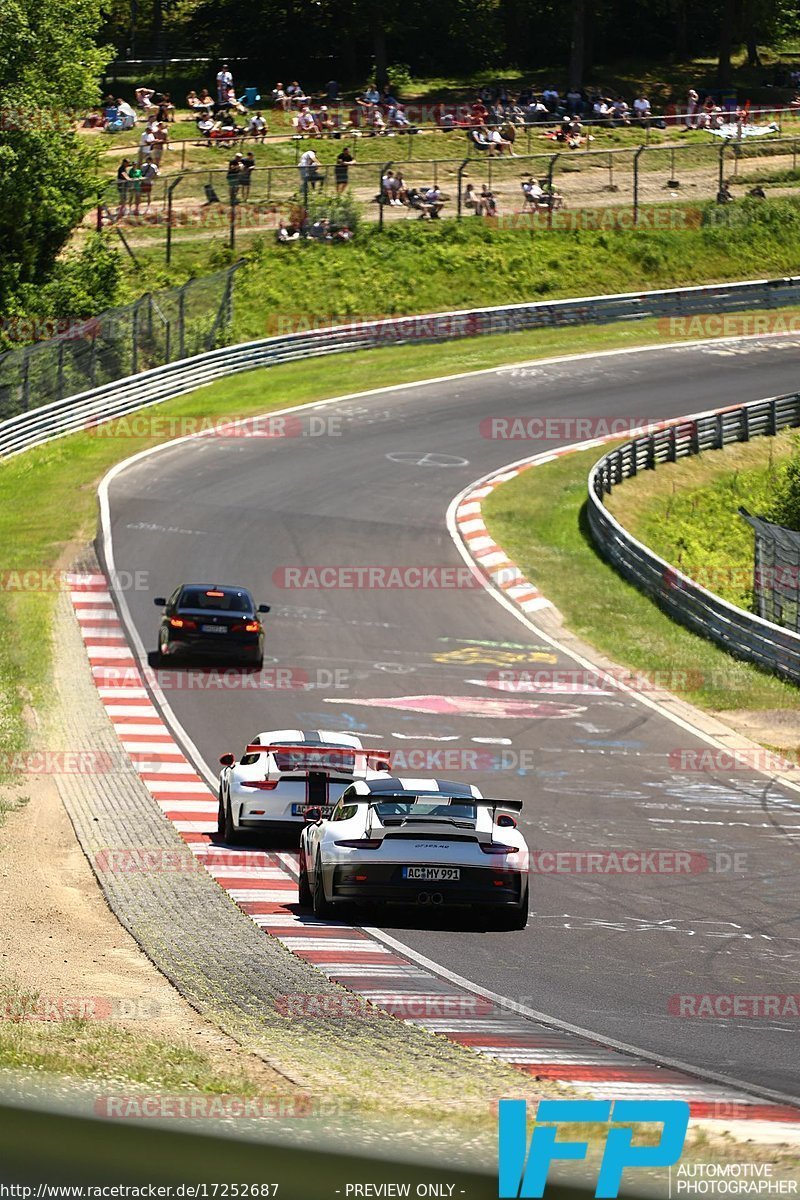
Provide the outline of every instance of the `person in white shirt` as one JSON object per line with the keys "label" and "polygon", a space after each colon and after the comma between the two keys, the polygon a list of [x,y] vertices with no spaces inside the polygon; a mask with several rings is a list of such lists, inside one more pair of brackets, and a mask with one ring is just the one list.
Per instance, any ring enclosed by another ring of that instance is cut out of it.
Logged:
{"label": "person in white shirt", "polygon": [[218,101],[221,105],[227,102],[228,93],[233,84],[233,76],[227,64],[223,64],[216,77]]}
{"label": "person in white shirt", "polygon": [[268,129],[266,121],[263,116],[262,112],[258,111],[249,118],[247,126],[247,134],[254,139],[258,139],[263,144]]}
{"label": "person in white shirt", "polygon": [[527,180],[522,182],[522,189],[526,201],[535,206],[545,195],[544,191],[537,181],[530,177]]}
{"label": "person in white shirt", "polygon": [[489,137],[490,147],[492,152],[502,156],[503,151],[506,150],[509,156],[515,157],[511,142],[504,138],[498,129],[495,129],[490,132]]}
{"label": "person in white shirt", "polygon": [[309,149],[300,156],[298,163],[301,185],[305,194],[309,184],[313,190],[317,183],[322,181],[322,177],[319,173],[320,162],[314,150]]}
{"label": "person in white shirt", "polygon": [[643,94],[634,100],[634,113],[639,121],[647,120],[651,115],[651,109],[649,101]]}
{"label": "person in white shirt", "polygon": [[299,133],[308,136],[317,136],[319,132],[315,119],[308,106],[304,105],[301,109],[297,117],[297,128]]}
{"label": "person in white shirt", "polygon": [[136,114],[133,108],[124,100],[118,98],[117,103],[119,118],[122,122],[122,129],[127,130],[132,129],[136,123]]}
{"label": "person in white shirt", "polygon": [[139,143],[139,166],[143,161],[151,156],[155,142],[155,134],[150,124],[144,130],[141,135]]}

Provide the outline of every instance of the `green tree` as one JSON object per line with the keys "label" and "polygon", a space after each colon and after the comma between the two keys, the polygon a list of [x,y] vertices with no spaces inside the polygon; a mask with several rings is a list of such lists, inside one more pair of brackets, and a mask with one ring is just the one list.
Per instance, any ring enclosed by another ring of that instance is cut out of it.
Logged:
{"label": "green tree", "polygon": [[72,127],[72,119],[98,102],[98,77],[110,54],[95,45],[94,37],[102,16],[95,0],[71,0],[67,6],[54,0],[3,0],[3,15],[0,24],[0,244],[0,313],[19,312],[22,299],[37,296],[33,289],[49,281],[58,259],[95,193],[92,152],[80,142]]}

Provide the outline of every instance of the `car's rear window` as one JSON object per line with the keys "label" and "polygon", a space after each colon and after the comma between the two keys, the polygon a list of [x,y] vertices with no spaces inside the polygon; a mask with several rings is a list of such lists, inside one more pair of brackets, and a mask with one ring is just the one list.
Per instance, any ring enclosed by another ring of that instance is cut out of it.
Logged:
{"label": "car's rear window", "polygon": [[421,817],[474,820],[476,816],[476,806],[468,802],[450,802],[445,799],[418,800],[412,799],[401,799],[378,802],[374,807],[381,821],[385,817]]}
{"label": "car's rear window", "polygon": [[207,609],[240,613],[252,611],[252,605],[245,593],[210,588],[208,589],[183,589],[178,604],[178,608],[201,609]]}

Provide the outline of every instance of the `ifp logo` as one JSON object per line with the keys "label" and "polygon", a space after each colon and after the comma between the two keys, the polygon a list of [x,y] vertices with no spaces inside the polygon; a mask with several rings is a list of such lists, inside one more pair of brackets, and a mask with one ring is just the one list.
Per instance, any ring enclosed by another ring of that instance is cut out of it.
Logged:
{"label": "ifp logo", "polygon": [[[543,1196],[551,1162],[555,1160],[583,1160],[589,1145],[583,1141],[556,1141],[558,1125],[568,1123],[611,1123],[612,1102],[603,1100],[543,1100],[538,1103],[535,1127],[528,1147],[526,1128],[526,1102],[522,1100],[501,1100],[499,1104],[499,1200],[532,1200]],[[662,1126],[660,1141],[654,1145],[633,1145],[633,1129],[612,1127],[608,1132],[595,1191],[598,1200],[609,1200],[618,1196],[624,1168],[665,1167],[674,1164],[680,1156],[685,1142],[690,1112],[686,1101],[617,1101],[613,1102],[613,1124],[645,1122]]]}

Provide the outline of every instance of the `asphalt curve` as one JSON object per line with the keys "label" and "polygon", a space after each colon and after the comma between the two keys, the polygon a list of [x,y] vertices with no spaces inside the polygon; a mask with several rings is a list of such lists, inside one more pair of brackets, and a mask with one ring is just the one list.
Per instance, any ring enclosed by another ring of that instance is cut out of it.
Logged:
{"label": "asphalt curve", "polygon": [[[538,696],[525,711],[486,718],[476,702],[509,698],[488,686],[495,670],[540,665],[549,649],[482,590],[295,589],[281,586],[285,566],[460,565],[444,521],[449,502],[472,480],[515,459],[560,444],[497,440],[483,436],[487,416],[660,419],[790,391],[797,385],[798,340],[765,341],[683,347],[531,365],[523,371],[502,370],[345,400],[315,411],[328,419],[323,435],[280,438],[219,438],[185,442],[144,458],[118,474],[109,487],[110,523],[117,572],[147,571],[148,587],[125,592],[132,621],[145,646],[154,647],[158,615],[152,601],[184,579],[242,583],[274,608],[267,619],[268,656],[318,687],[272,691],[167,689],[168,702],[209,768],[261,729],[299,726],[345,728],[368,735],[366,744],[430,750],[430,760],[409,759],[408,774],[467,777],[489,793],[524,799],[524,828],[531,848],[542,850],[667,849],[705,854],[713,868],[686,875],[543,874],[532,877],[532,916],[525,932],[498,935],[439,917],[401,915],[389,932],[403,943],[483,987],[587,1030],[798,1098],[796,1020],[768,1018],[706,1019],[676,1015],[677,996],[796,993],[798,932],[797,866],[800,799],[755,772],[677,769],[669,751],[705,745],[660,713],[623,694]],[[501,769],[447,770],[433,751],[502,751],[484,739],[506,739],[518,758]],[[739,871],[726,870],[727,856],[739,853]],[[392,699],[393,707],[364,703]]]}

